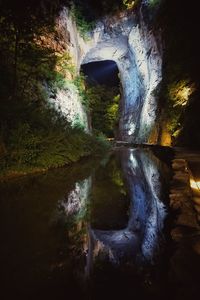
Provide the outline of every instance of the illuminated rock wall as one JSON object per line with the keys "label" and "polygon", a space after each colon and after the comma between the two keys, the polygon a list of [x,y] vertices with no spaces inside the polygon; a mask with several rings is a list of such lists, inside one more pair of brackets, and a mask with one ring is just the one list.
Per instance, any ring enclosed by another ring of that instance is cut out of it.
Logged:
{"label": "illuminated rock wall", "polygon": [[130,115],[130,124],[134,124],[137,129],[134,137],[137,142],[148,142],[148,139],[155,124],[157,107],[156,91],[162,79],[162,49],[160,49],[161,45],[161,40],[158,32],[156,37],[153,32],[154,31],[149,30],[145,24],[143,20],[142,14],[140,14],[140,23],[133,27],[129,36],[129,43],[132,55],[134,58],[136,67],[135,70],[135,75],[139,82],[138,91],[135,97],[135,101],[134,108],[138,112],[134,113],[139,115],[138,120]]}
{"label": "illuminated rock wall", "polygon": [[[123,93],[122,97],[119,130],[119,138],[126,141],[139,143],[148,141],[155,124],[157,107],[156,92],[158,86],[162,79],[162,51],[160,33],[155,33],[149,29],[148,24],[145,24],[142,11],[129,15],[123,14],[119,17],[106,18],[97,24],[96,28],[93,34],[93,43],[86,44],[81,54],[81,64],[97,61],[106,60],[112,60],[116,62],[119,70]],[[155,137],[154,143],[158,142]]]}
{"label": "illuminated rock wall", "polygon": [[[66,75],[66,80],[67,84],[65,88],[61,88],[57,91],[56,95],[51,95],[51,92],[49,88],[49,103],[65,117],[73,126],[78,125],[85,129],[85,131],[89,131],[88,118],[86,110],[82,104],[82,100],[77,87],[73,82],[72,73],[71,75],[69,71]],[[78,76],[80,64],[80,48],[83,47],[84,49],[84,43],[82,38],[80,37],[75,24],[71,17],[68,8],[63,8],[59,16],[56,21],[56,25],[55,26],[57,35],[55,40],[52,41],[52,45],[56,53],[60,55],[67,53],[71,56],[71,64],[75,67],[75,71]]]}
{"label": "illuminated rock wall", "polygon": [[[157,106],[155,92],[162,78],[162,55],[160,33],[153,31],[147,21],[145,23],[142,8],[131,13],[124,12],[117,16],[110,17],[106,17],[97,23],[94,31],[90,33],[90,38],[86,41],[81,38],[76,28],[75,24],[72,20],[67,9],[63,9],[57,22],[59,31],[65,39],[67,44],[67,48],[78,71],[79,72],[81,64],[98,61],[107,60],[111,60],[115,61],[119,69],[122,89],[122,94],[119,127],[119,139],[130,142],[141,143],[147,142],[155,125]],[[57,97],[56,107],[60,107],[60,109],[72,122],[78,115],[81,121],[86,124],[86,115],[80,101],[78,94],[69,88],[68,93],[60,91],[61,98]],[[156,136],[152,142],[157,143],[157,136]]]}

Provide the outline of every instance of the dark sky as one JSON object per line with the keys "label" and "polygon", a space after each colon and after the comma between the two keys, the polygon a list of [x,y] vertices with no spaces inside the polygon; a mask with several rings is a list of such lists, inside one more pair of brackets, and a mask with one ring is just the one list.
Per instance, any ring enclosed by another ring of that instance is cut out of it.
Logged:
{"label": "dark sky", "polygon": [[110,60],[106,60],[106,61],[93,62],[86,64],[82,65],[81,68],[82,72],[87,76],[88,76],[88,81],[109,86],[119,86],[119,80],[118,73],[119,71],[117,66],[115,62]]}

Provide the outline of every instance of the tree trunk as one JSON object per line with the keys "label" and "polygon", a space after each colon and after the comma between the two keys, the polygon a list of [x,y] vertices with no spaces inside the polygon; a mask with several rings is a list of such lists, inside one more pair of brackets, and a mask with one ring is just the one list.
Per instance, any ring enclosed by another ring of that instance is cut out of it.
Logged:
{"label": "tree trunk", "polygon": [[15,30],[15,41],[14,54],[14,58],[13,75],[13,100],[16,97],[17,89],[18,73],[17,75],[18,61],[18,56],[19,40],[19,31],[16,27]]}

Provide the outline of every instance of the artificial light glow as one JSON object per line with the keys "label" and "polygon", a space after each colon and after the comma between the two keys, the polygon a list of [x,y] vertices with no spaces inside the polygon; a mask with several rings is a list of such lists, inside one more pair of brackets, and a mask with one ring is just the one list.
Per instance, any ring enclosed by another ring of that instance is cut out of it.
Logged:
{"label": "artificial light glow", "polygon": [[182,89],[178,91],[177,96],[177,97],[182,99],[182,101],[181,105],[184,106],[186,105],[190,95],[191,95],[192,91],[193,90],[189,87],[186,87],[182,88]]}
{"label": "artificial light glow", "polygon": [[199,190],[200,192],[200,181],[195,181],[194,179],[190,179],[190,187],[195,190]]}
{"label": "artificial light glow", "polygon": [[132,9],[134,6],[136,1],[127,0],[123,0],[123,4],[128,8],[126,9]]}
{"label": "artificial light glow", "polygon": [[177,83],[172,85],[170,89],[170,97],[174,103],[173,106],[173,107],[180,106],[185,106],[188,102],[190,96],[191,96],[195,89],[195,86],[188,81],[190,80],[182,80]]}

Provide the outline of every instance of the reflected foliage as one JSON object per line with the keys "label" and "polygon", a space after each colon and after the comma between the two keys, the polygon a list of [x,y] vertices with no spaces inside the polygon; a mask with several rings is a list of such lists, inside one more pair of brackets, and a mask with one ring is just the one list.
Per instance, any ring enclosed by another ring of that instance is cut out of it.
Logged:
{"label": "reflected foliage", "polygon": [[129,202],[127,197],[127,193],[124,182],[123,177],[122,171],[120,167],[120,161],[116,159],[113,155],[109,160],[109,162],[105,165],[100,167],[93,178],[93,182],[91,195],[90,214],[91,214],[90,219],[91,225],[93,229],[104,229],[108,230],[125,228],[128,220],[128,214]]}

